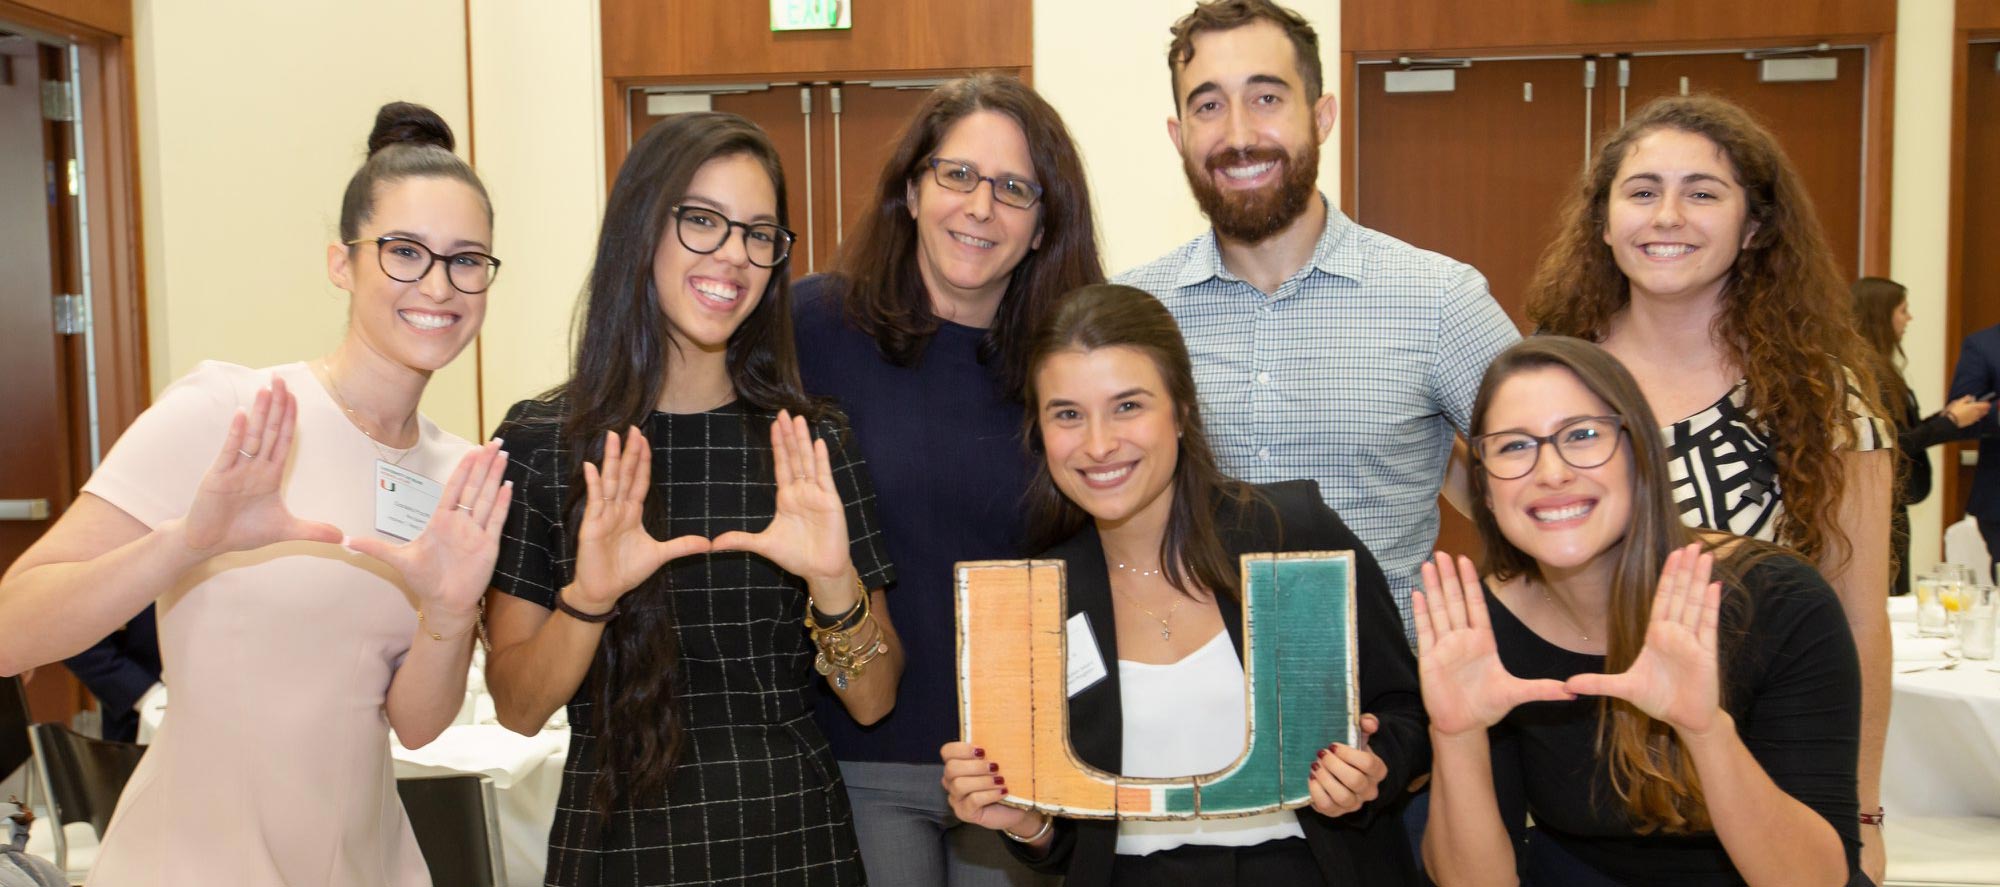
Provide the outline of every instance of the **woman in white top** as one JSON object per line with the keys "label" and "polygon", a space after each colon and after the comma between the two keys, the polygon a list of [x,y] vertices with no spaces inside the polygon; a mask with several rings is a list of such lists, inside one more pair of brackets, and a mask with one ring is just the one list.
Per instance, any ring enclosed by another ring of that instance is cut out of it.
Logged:
{"label": "woman in white top", "polygon": [[0,623],[9,627],[0,670],[9,674],[80,651],[156,600],[165,677],[173,692],[170,714],[124,792],[92,873],[91,884],[428,885],[429,877],[397,798],[387,744],[391,727],[407,747],[424,745],[444,730],[460,707],[478,613],[509,499],[500,485],[505,457],[495,442],[479,448],[440,430],[416,411],[427,381],[477,335],[498,261],[490,256],[493,215],[479,178],[453,153],[450,129],[429,109],[397,102],[382,108],[369,141],[371,155],[348,184],[338,242],[328,247],[328,277],[351,295],[347,333],[334,351],[311,361],[257,370],[209,361],[169,387],[120,439],[67,513],[0,579]]}
{"label": "woman in white top", "polygon": [[1399,816],[1388,814],[1413,776],[1428,769],[1429,749],[1414,665],[1383,575],[1365,548],[1324,503],[1310,480],[1251,487],[1225,478],[1216,467],[1202,430],[1189,358],[1171,315],[1156,299],[1132,287],[1095,284],[1069,293],[1030,343],[1027,389],[1031,445],[1043,455],[1030,486],[1030,515],[1043,557],[1065,560],[1069,613],[1087,623],[1109,673],[1069,699],[1069,739],[1079,758],[1102,771],[1134,776],[1186,776],[1222,770],[1245,752],[1246,718],[1238,557],[1250,552],[1352,550],[1356,557],[1356,602],[1362,746],[1330,745],[1309,768],[1310,808],[1228,819],[1151,822],[1062,819],[999,804],[1006,791],[1004,768],[964,741],[943,746],[944,784],[959,819],[1004,832],[1017,856],[1040,870],[1066,874],[1069,887],[1137,884],[1415,884],[1414,864]]}

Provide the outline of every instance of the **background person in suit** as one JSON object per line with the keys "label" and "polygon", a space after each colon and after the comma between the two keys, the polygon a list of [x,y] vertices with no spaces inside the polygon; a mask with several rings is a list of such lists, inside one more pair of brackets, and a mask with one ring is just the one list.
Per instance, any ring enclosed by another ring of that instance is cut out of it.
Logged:
{"label": "background person in suit", "polygon": [[149,605],[122,627],[81,652],[65,660],[65,666],[100,700],[101,738],[123,742],[136,742],[139,722],[137,704],[161,680],[162,666],[153,605]]}
{"label": "background person in suit", "polygon": [[[1967,429],[1980,437],[1977,466],[1966,511],[1976,519],[1990,556],[2000,565],[2000,423],[1990,414]],[[2000,324],[1972,333],[1962,343],[1949,394],[1954,399],[1963,397],[1984,398],[2000,389]]]}
{"label": "background person in suit", "polygon": [[1245,752],[1246,725],[1238,557],[1249,552],[1352,550],[1357,558],[1356,607],[1362,745],[1330,744],[1309,768],[1310,807],[1234,818],[1159,822],[1065,819],[1004,806],[1005,772],[968,742],[950,742],[940,750],[953,809],[960,819],[1004,832],[1017,856],[1041,870],[1065,874],[1068,887],[1179,884],[1404,884],[1416,877],[1401,820],[1393,811],[1411,777],[1427,769],[1429,752],[1411,656],[1382,570],[1308,480],[1252,486],[1222,476],[1203,433],[1190,360],[1169,310],[1140,289],[1098,284],[1069,294],[1031,345],[1028,389],[1033,444],[1045,455],[1029,488],[1033,548],[1067,562],[1069,615],[1085,617],[1103,661],[1104,678],[1070,698],[1070,740],[1082,760],[1106,772],[1145,777],[1181,776],[1221,770]]}

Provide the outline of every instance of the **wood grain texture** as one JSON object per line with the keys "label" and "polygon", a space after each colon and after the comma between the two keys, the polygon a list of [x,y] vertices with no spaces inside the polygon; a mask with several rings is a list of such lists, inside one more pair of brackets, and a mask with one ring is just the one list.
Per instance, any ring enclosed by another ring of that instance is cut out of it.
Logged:
{"label": "wood grain texture", "polygon": [[1966,31],[2000,30],[2000,3],[1993,0],[1957,0],[1955,16],[1955,28]]}
{"label": "wood grain texture", "polygon": [[131,37],[133,32],[133,15],[132,0],[0,0],[0,17],[27,26],[51,32],[63,37],[108,36]]}
{"label": "wood grain texture", "polygon": [[[1686,44],[1690,42],[1749,41],[1790,38],[1812,41],[1846,35],[1876,35],[1895,31],[1896,3],[1883,0],[1601,0],[1347,0],[1341,5],[1343,52],[1415,52],[1578,45]],[[1960,0],[1962,10],[1968,2],[1992,5],[1989,0]]]}
{"label": "wood grain texture", "polygon": [[602,0],[603,72],[607,79],[672,76],[765,76],[780,72],[823,73],[1012,67],[1032,65],[1031,4],[1020,0],[971,0],[938,4],[923,0],[871,0],[854,11],[852,30],[773,33],[769,29],[769,6],[761,0]]}

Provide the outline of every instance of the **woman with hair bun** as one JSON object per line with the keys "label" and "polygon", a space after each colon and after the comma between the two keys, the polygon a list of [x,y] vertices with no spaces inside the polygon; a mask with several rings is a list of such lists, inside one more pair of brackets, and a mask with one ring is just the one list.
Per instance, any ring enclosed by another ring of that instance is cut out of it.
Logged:
{"label": "woman with hair bun", "polygon": [[431,881],[395,791],[388,746],[390,728],[407,747],[423,746],[447,728],[460,706],[481,604],[509,504],[498,440],[476,449],[417,412],[426,383],[477,335],[499,261],[492,256],[492,208],[478,176],[455,154],[449,126],[427,107],[394,102],[380,109],[365,161],[345,189],[338,242],[327,246],[327,276],[350,295],[347,332],[333,351],[313,360],[257,370],[210,360],[167,388],[121,437],[64,516],[0,579],[0,622],[9,629],[0,667],[8,675],[76,653],[155,602],[171,711],[123,793],[90,877],[91,885],[428,885]]}

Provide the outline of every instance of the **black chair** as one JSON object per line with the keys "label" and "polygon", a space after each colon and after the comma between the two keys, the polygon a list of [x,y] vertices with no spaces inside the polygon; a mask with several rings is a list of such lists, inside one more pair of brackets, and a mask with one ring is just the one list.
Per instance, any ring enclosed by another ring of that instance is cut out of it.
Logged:
{"label": "black chair", "polygon": [[505,865],[501,849],[496,808],[490,778],[475,774],[458,774],[449,776],[398,778],[397,789],[434,884],[440,887],[498,887],[505,884]]}
{"label": "black chair", "polygon": [[[0,779],[4,779],[33,757],[33,745],[29,733],[31,719],[22,683],[19,677],[0,678]],[[32,772],[29,786],[32,791]]]}
{"label": "black chair", "polygon": [[35,724],[29,729],[37,765],[49,795],[57,866],[68,871],[67,846],[62,827],[73,823],[88,822],[101,842],[112,818],[119,797],[145,751],[145,746],[88,738],[58,724]]}

